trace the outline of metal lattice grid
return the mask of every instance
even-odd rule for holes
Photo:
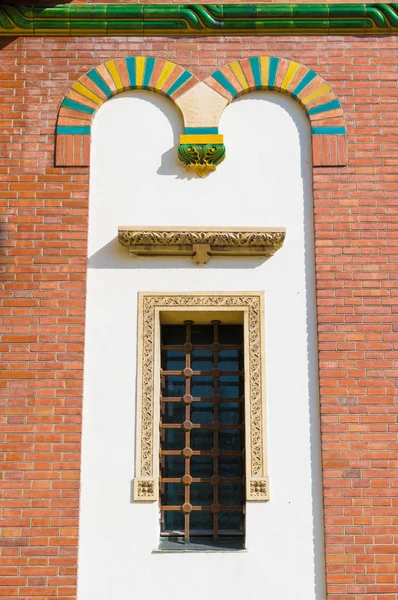
[[[235,536],[244,534],[244,383],[243,360],[243,325],[222,325],[220,321],[212,321],[210,325],[196,325],[191,321],[185,321],[183,325],[162,325],[161,363],[161,412],[160,453],[161,533],[166,536],[183,536],[187,543],[191,536],[207,536],[217,540],[220,536]]]

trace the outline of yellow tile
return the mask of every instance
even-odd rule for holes
[[[269,57],[260,57],[261,80],[263,87],[268,87],[269,73]]]
[[[82,84],[80,82],[76,82],[72,87],[75,91],[88,98],[92,100],[99,106],[103,105],[103,100],[96,95],[87,88]]]
[[[223,135],[219,134],[180,134],[180,144],[223,144]]]
[[[144,72],[145,66],[145,61],[146,61],[145,57],[137,57],[136,60],[136,84],[138,88],[142,87],[143,83]]]
[[[285,91],[288,87],[293,77],[297,70],[300,65],[296,62],[295,61],[291,61],[287,70],[283,81],[281,87],[281,89]]]
[[[105,65],[115,84],[118,90],[123,90],[123,85],[119,74],[114,60],[105,63]]]
[[[306,97],[302,99],[302,102],[305,106],[306,103],[311,101],[331,91],[331,90],[330,86],[326,83],[324,83],[307,96]]]
[[[171,61],[166,61],[165,66],[164,66],[162,71],[157,82],[156,81],[155,89],[161,90],[161,89],[163,85],[174,69],[176,65],[175,64],[170,62]]]
[[[242,69],[241,66],[238,61],[234,61],[229,65],[232,71],[236,77],[243,89],[243,90],[247,90],[249,87],[248,83],[245,77]]]

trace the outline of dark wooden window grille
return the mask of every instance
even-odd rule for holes
[[[161,325],[161,411],[160,454],[161,525],[162,536],[183,536],[186,543],[193,536],[200,536],[214,540],[226,536],[244,536],[244,503],[245,499],[244,480],[244,414],[243,325],[224,325],[219,321],[212,321],[210,325],[196,325],[191,321],[185,321],[183,325]]]

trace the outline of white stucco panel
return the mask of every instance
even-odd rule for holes
[[[183,126],[180,112],[164,98],[145,92],[127,92],[107,102],[98,112],[93,127],[90,186],[89,254],[83,422],[82,477],[79,562],[79,600],[116,600],[143,597],[153,600],[218,599],[324,600],[323,555],[318,398],[310,138],[309,125],[303,110],[287,96],[261,91],[244,97],[224,109],[219,129],[224,135],[228,158],[205,180],[187,173],[177,158],[177,147]],[[134,474],[136,348],[137,340],[137,292],[142,291],[191,291],[265,290],[268,450],[271,499],[268,503],[247,504],[247,552],[226,554],[151,554],[159,539],[159,505],[131,502],[131,484]],[[135,225],[286,226],[286,244],[268,262],[255,259],[215,259],[203,267],[197,267],[186,258],[134,259],[117,243],[117,226],[124,224]]]

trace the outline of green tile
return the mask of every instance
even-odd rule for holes
[[[106,5],[70,5],[70,14],[69,12],[71,35],[88,34],[88,35],[101,34],[106,34]]]
[[[375,4],[355,3],[303,3],[299,4],[247,3],[242,2],[237,4],[133,4],[70,4],[39,6],[34,7],[22,5],[2,4],[0,11],[0,36],[19,34],[34,35],[121,35],[155,35],[196,34],[211,35],[211,33],[232,34],[240,32],[246,34],[254,32],[258,34],[289,33],[304,34],[309,33],[352,34],[385,34],[398,32],[398,3],[379,3]]]
[[[254,19],[252,20],[246,20],[232,21],[224,20],[224,24],[223,31],[225,33],[229,31],[235,32],[240,30],[245,31],[251,31],[256,29],[256,25],[258,22]]]
[[[219,5],[211,4],[205,4],[200,6],[207,11],[207,12],[210,16],[212,18],[216,20],[220,20],[224,17],[223,16],[224,5],[220,4]],[[191,5],[186,5],[189,6],[193,6]]]
[[[366,29],[367,21],[366,19],[357,20],[341,19],[334,20],[329,20],[329,33],[335,34],[340,33],[344,34],[353,33],[365,33]]]
[[[274,19],[280,21],[284,19],[291,19],[293,12],[293,5],[289,4],[282,5],[262,4],[257,4],[256,6],[257,18],[266,19]]]
[[[174,18],[179,18],[179,8],[180,8],[178,4],[172,6],[168,5],[158,5],[143,5],[144,18],[144,22],[147,19],[160,19],[164,18],[168,20],[172,20]]]
[[[287,19],[283,20],[279,20],[275,19],[276,20],[258,21],[257,20],[256,25],[257,33],[264,32],[264,34],[284,34],[288,35],[292,32],[294,23],[292,20]]]
[[[71,21],[87,21],[90,23],[98,21],[104,21],[106,18],[106,5],[74,4],[70,5],[69,17]]]
[[[257,15],[257,4],[246,4],[248,5],[236,4],[237,5],[231,4],[233,5],[224,5],[223,14],[223,18],[226,22],[229,19],[238,19],[246,20],[251,18],[255,19]]]
[[[223,24],[222,20],[223,8],[221,5],[188,5],[180,5],[180,21],[182,30],[205,31],[206,29],[215,30],[222,28]]]
[[[366,4],[337,4],[329,4],[329,16],[331,19],[336,18],[340,18],[359,19],[366,16]]]
[[[143,5],[133,4],[135,5],[112,5],[108,4],[106,8],[107,34],[110,35],[142,35],[143,29]]]
[[[304,5],[293,5],[293,19],[313,20],[317,20],[328,19],[329,15],[329,10],[327,4],[312,5]]]
[[[323,20],[312,20],[307,19],[297,20],[295,19],[293,22],[293,32],[295,33],[297,32],[302,33],[306,32],[311,33],[317,32],[327,34],[329,29],[329,22],[327,19]]]
[[[167,32],[171,33],[176,34],[180,31],[180,25],[179,21],[158,21],[152,20],[154,21],[144,21],[143,26],[143,33],[148,34],[149,30],[153,36],[163,35]]]
[[[35,35],[63,35],[67,36],[70,35],[70,26],[69,13],[71,5],[60,5],[62,6],[48,7],[34,7],[33,11],[34,29]]]
[[[390,22],[386,15],[394,17],[394,11],[391,11],[391,7],[388,6],[378,5],[377,8],[373,6],[366,6],[366,14],[370,22],[368,27],[367,25],[367,31],[372,32],[373,31],[376,33],[380,31],[389,30],[390,28]],[[391,12],[388,11],[389,8]],[[397,20],[398,23],[398,17]]]
[[[26,6],[9,6],[5,5],[0,12],[0,33],[3,29],[4,33],[8,31],[17,33],[19,32],[28,34],[33,34],[34,29],[33,24],[33,8]]]
[[[174,33],[178,33],[181,28],[180,17],[180,9],[179,5],[144,5],[143,10],[143,31],[153,33],[153,35],[159,35],[164,34],[167,32]]]

